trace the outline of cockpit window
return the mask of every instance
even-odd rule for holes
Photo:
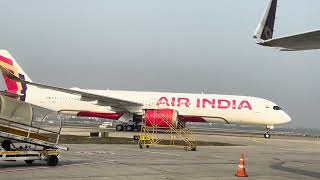
[[[276,110],[280,110],[282,109],[278,106],[273,106],[273,109]]]

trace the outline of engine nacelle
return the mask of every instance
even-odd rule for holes
[[[178,120],[178,111],[171,109],[157,109],[155,110],[145,110],[145,117],[144,115],[145,121],[145,125],[148,127],[169,128],[171,124],[172,126],[177,127],[179,123]]]

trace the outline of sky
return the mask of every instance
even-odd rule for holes
[[[62,0],[49,1],[45,0],[31,0],[27,1],[11,0],[0,0],[1,11],[0,48],[8,50],[20,64],[33,81],[63,87],[77,87],[91,89],[131,90],[229,94],[254,96],[264,98],[275,102],[281,106],[292,118],[291,126],[320,128],[319,110],[320,106],[320,85],[319,81],[320,73],[320,51],[288,52],[283,52],[256,45],[252,37],[256,27],[267,4],[267,0],[200,0],[121,0],[70,0],[66,1]],[[310,30],[320,29],[319,12],[320,0],[279,0],[274,36],[278,37]],[[2,81],[0,88],[5,89]]]

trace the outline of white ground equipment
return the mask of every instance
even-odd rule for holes
[[[53,128],[44,124],[45,117],[39,121],[35,121],[33,117],[33,110],[30,104],[15,99],[7,96],[0,95],[0,137],[2,140],[0,148],[0,160],[8,161],[12,161],[23,160],[28,164],[32,163],[36,160],[45,160],[49,166],[55,166],[57,165],[60,154],[59,150],[67,150],[69,148],[58,145],[58,141],[60,136],[61,128],[61,119],[60,117],[57,129]]]

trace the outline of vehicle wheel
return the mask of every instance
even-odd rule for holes
[[[126,131],[132,131],[133,130],[133,126],[129,125],[127,126],[126,127]]]
[[[266,138],[270,138],[270,134],[264,134],[265,139]]]
[[[117,131],[123,131],[123,126],[121,125],[117,125],[116,128]]]
[[[191,147],[191,151],[196,151],[196,147]]]
[[[137,131],[141,131],[141,125],[138,125],[137,127]]]
[[[146,148],[149,148],[151,146],[147,145],[146,144]]]
[[[25,160],[25,163],[27,164],[31,164],[35,161],[33,160]]]
[[[138,139],[139,141],[139,136],[138,135],[134,135],[133,138],[133,140],[137,141]]]
[[[49,157],[48,155],[47,164],[49,166],[56,166],[58,163],[58,157],[54,155],[50,155]]]

